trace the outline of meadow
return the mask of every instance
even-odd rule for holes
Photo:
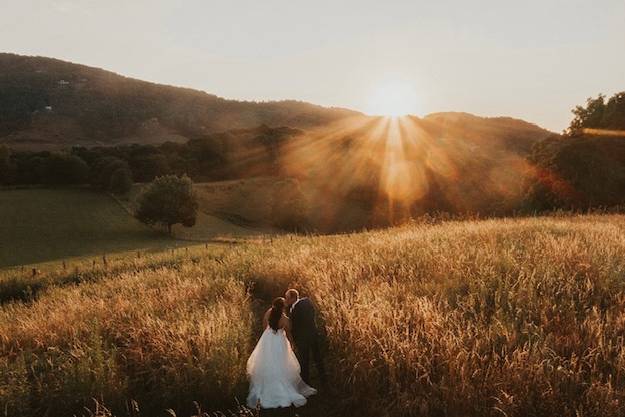
[[[330,236],[282,236],[266,242],[259,241],[227,246],[197,246],[94,267],[86,280],[71,280],[67,271],[50,272],[46,286],[33,293],[26,290],[23,297],[0,297],[0,413],[11,417],[81,415],[98,400],[118,416],[135,415],[164,415],[169,408],[179,416],[191,415],[196,400],[204,410],[229,409],[246,396],[245,362],[259,333],[258,315],[270,299],[293,285],[316,302],[324,331],[326,358],[332,383],[311,406],[300,411],[303,416],[361,415],[366,416],[619,416],[625,415],[625,215],[565,215],[535,218],[415,223],[385,230]],[[0,287],[9,281],[14,288],[33,278],[9,270],[0,276]]]
[[[181,225],[174,226],[174,239],[166,235],[163,229],[146,227],[132,216],[136,199],[142,188],[141,184],[136,184],[129,195],[117,198],[85,188],[44,188],[0,189],[0,268],[33,264],[60,263],[64,259],[73,265],[100,258],[105,255],[111,258],[118,254],[140,251],[160,251],[171,248],[191,245],[198,241],[226,241],[262,237],[263,235],[281,233],[270,225],[273,190],[280,189],[280,181],[270,178],[196,184],[200,205],[196,226],[187,229]]]
[[[288,186],[289,181],[273,177],[258,177],[233,180],[208,182],[193,184],[198,200],[199,206],[196,224],[191,228],[187,228],[180,225],[174,225],[174,234],[176,238],[187,240],[224,240],[256,238],[263,235],[281,233],[278,229],[272,226],[272,206],[276,194],[281,192],[284,187]],[[130,192],[119,201],[132,213],[136,207],[136,201],[145,184],[134,184]]]
[[[113,199],[108,195],[79,188],[65,189],[22,189],[0,190],[0,267],[44,262],[62,258],[96,255],[134,249],[161,249],[173,245],[172,240],[158,232],[146,227],[132,217]]]

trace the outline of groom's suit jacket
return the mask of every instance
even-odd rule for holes
[[[292,332],[294,340],[297,345],[310,342],[316,338],[318,334],[315,322],[315,310],[313,305],[309,298],[303,297],[292,308],[289,315],[292,323]]]

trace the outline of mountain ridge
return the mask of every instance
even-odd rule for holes
[[[68,146],[78,145],[111,145],[134,142],[161,143],[167,141],[183,141],[199,135],[241,128],[252,128],[259,125],[287,125],[299,128],[308,128],[362,114],[351,110],[340,108],[329,108],[295,100],[259,102],[230,100],[203,91],[154,83],[123,76],[110,71],[46,57],[31,57],[5,53],[0,53],[0,141],[14,147]]]
[[[51,150],[80,146],[112,146],[132,143],[153,144],[168,142],[183,142],[206,135],[240,129],[250,129],[262,125],[274,127],[287,126],[299,129],[313,129],[351,118],[373,118],[360,112],[340,107],[327,107],[298,100],[260,101],[240,101],[225,98],[200,90],[151,82],[129,77],[104,69],[47,57],[0,53],[0,144],[19,149]],[[469,124],[490,135],[509,136],[501,130],[512,129],[522,137],[542,138],[552,133],[532,123],[508,117],[484,117],[462,112],[440,112],[427,115],[420,119],[427,122],[433,121],[444,126]],[[525,153],[534,140],[522,145]]]

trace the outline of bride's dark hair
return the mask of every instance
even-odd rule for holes
[[[284,311],[285,303],[285,298],[279,297],[273,300],[272,306],[268,321],[271,328],[276,332],[279,328],[279,322],[281,318]]]

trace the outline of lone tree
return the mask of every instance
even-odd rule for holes
[[[135,214],[136,218],[147,225],[159,224],[167,227],[170,236],[172,232],[172,226],[179,223],[187,227],[191,227],[195,224],[198,205],[197,198],[192,187],[192,182],[190,178],[186,176],[179,177],[174,175],[166,175],[168,176],[157,177],[145,190],[139,197],[138,208]]]

